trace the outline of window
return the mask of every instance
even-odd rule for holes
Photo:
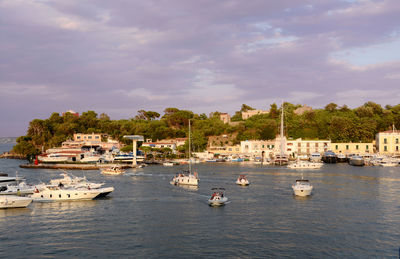
[[[232,151],[232,148],[228,148],[229,151]]]
[[[399,140],[400,139],[396,138],[396,144],[399,144]]]
[[[50,198],[52,198],[52,194],[50,194]]]
[[[396,152],[400,151],[399,150],[399,147],[397,145],[396,147]]]
[[[305,146],[310,147],[310,143],[306,143],[308,144]]]
[[[265,145],[262,145],[262,148],[265,148]]]
[[[359,148],[359,145],[356,145],[356,150],[360,149]]]
[[[384,146],[384,151],[387,151],[387,146]]]
[[[335,145],[335,149],[338,150],[338,145]]]
[[[95,139],[99,139],[99,136],[95,136]]]
[[[82,136],[77,136],[77,139],[80,139],[81,137]]]
[[[318,147],[319,146],[318,143],[315,143],[315,147]]]
[[[388,139],[384,138],[384,144],[387,144],[387,140]]]
[[[61,194],[59,194],[59,198],[61,198]]]
[[[346,145],[346,150],[349,150],[349,145]]]
[[[369,148],[368,144],[367,146],[366,144],[366,150],[370,149]]]
[[[88,139],[92,139],[92,136],[88,136]]]
[[[68,198],[70,198],[70,194],[67,194]]]
[[[245,149],[249,149],[248,145],[245,145]]]
[[[298,147],[301,147],[301,143],[298,143]]]

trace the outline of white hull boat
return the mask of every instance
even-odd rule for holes
[[[0,186],[4,186],[16,184],[17,183],[17,179],[16,177],[0,176]]]
[[[211,206],[221,206],[225,205],[228,201],[228,198],[223,194],[222,190],[225,190],[222,188],[213,188],[214,192],[213,193],[208,201],[208,204]]]
[[[290,164],[287,167],[291,169],[320,169],[323,165],[323,163],[312,162],[302,161],[298,161],[298,162]]]
[[[198,179],[197,173],[193,174],[191,174],[187,172],[182,172],[184,173],[180,173],[175,176],[170,183],[173,185],[185,185],[198,186],[199,182],[199,177]]]
[[[292,188],[296,196],[307,196],[311,195],[313,188],[313,186],[308,182],[310,181],[302,179],[300,180],[296,180],[296,183],[292,185]]]
[[[40,190],[36,190],[30,197],[36,202],[41,202],[64,201],[68,201],[87,200],[91,200],[97,197],[101,193],[100,189],[76,188],[61,188],[57,186],[47,186],[44,190],[38,191]]]
[[[163,166],[172,167],[174,164],[171,162],[165,162],[164,161]]]
[[[13,195],[7,195],[3,196],[0,196],[0,207],[1,209],[12,208],[22,208],[26,207],[32,202],[32,198],[26,197],[21,197]]]
[[[26,195],[31,194],[34,192],[35,188],[35,186],[33,186],[29,185],[24,182],[22,182],[17,185],[9,185],[0,187],[0,195]]]
[[[124,171],[126,170],[121,169],[123,168],[115,167],[110,167],[112,168],[107,168],[102,170],[101,173],[105,175],[120,175],[126,172]]]
[[[250,184],[248,180],[245,175],[240,175],[236,181],[235,183],[238,185],[244,186],[248,186]]]
[[[86,177],[79,177],[67,174],[66,172],[65,172],[60,175],[64,177],[62,178],[54,179],[50,180],[50,185],[60,185],[66,187],[77,187],[75,188],[84,187],[94,189],[100,188],[100,187],[104,185],[104,183],[95,183],[87,181]]]

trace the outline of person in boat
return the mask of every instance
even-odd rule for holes
[[[65,186],[60,182],[58,186],[59,187],[61,188]]]

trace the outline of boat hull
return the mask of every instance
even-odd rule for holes
[[[303,197],[306,196],[310,196],[312,192],[313,187],[309,188],[300,188],[293,186],[292,185],[293,192],[294,190],[294,195]]]
[[[350,165],[357,166],[364,166],[365,163],[363,159],[351,159],[350,157],[349,163]]]
[[[8,196],[4,196],[0,197],[0,209],[15,208],[24,208],[28,206],[32,201],[32,198],[15,196],[13,195],[6,195]]]
[[[216,207],[225,205],[228,200],[228,198],[227,197],[223,197],[217,200],[213,199],[209,199],[208,202],[209,206],[214,206]]]

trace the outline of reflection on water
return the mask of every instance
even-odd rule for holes
[[[8,234],[0,237],[1,244],[7,251],[0,250],[0,257],[95,257],[180,258],[196,257],[233,258],[261,258],[294,257],[304,258],[351,257],[363,258],[376,257],[396,257],[398,252],[398,227],[400,223],[399,189],[400,168],[356,167],[345,165],[324,165],[321,170],[297,171],[276,167],[242,164],[195,164],[201,180],[199,187],[174,186],[169,183],[173,176],[186,166],[167,167],[151,166],[138,170],[128,170],[124,176],[105,177],[97,170],[73,173],[80,176],[85,175],[88,179],[115,187],[115,191],[110,194],[110,198],[90,201],[33,203],[26,209],[0,210],[0,232]],[[17,169],[20,161],[12,160],[0,160],[0,171],[14,172],[19,170],[20,175],[35,183],[59,177],[59,170],[40,170]],[[313,196],[304,197],[294,196],[291,186],[303,174],[313,184]],[[211,194],[211,187],[224,187],[230,203],[220,207],[209,207],[207,201]],[[235,183],[238,174],[246,174],[252,185],[243,188]]]

